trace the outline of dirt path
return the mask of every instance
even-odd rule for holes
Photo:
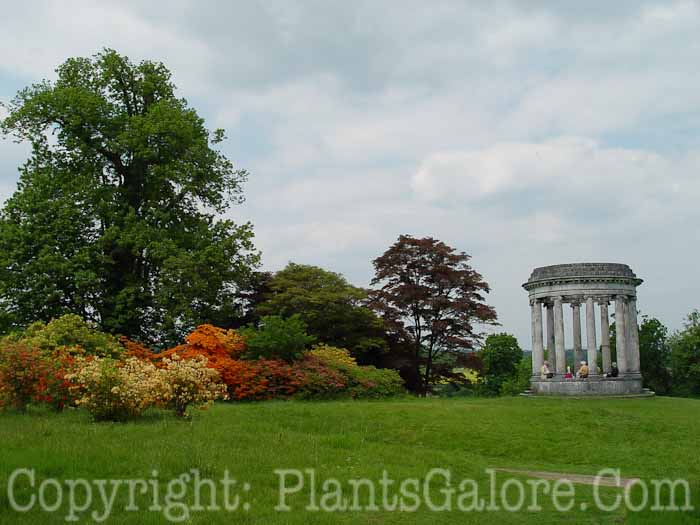
[[[535,478],[551,480],[567,480],[573,483],[589,485],[596,485],[596,476],[576,474],[552,472],[523,470],[503,468],[494,468],[495,471],[500,472],[523,475]],[[610,487],[625,487],[638,480],[638,478],[620,478],[618,483],[611,477],[602,477],[597,480],[598,485]]]

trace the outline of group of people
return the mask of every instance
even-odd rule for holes
[[[577,379],[587,379],[589,375],[590,371],[586,361],[581,361],[580,366],[575,375]],[[549,367],[549,362],[545,361],[540,371],[541,379],[549,379],[553,378],[555,374]],[[603,377],[619,377],[619,370],[616,362],[613,362],[610,372],[603,375]],[[566,370],[565,379],[573,379],[573,375],[571,371],[571,367],[567,365]],[[601,374],[600,368],[598,368],[598,374]]]

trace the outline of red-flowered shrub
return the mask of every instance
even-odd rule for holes
[[[294,364],[296,368],[302,373],[303,381],[296,393],[296,397],[302,399],[328,399],[341,396],[348,385],[347,377],[343,373],[324,362],[320,359],[313,355],[307,354],[304,359]]]
[[[236,400],[267,400],[277,398],[288,398],[298,390],[305,380],[303,373],[294,366],[283,361],[273,360],[231,360],[218,368],[222,381],[228,386],[230,398]]]
[[[76,365],[76,359],[75,355],[67,351],[57,351],[49,358],[45,358],[47,362],[44,368],[43,373],[38,385],[37,393],[34,400],[35,402],[47,404],[57,411],[61,411],[66,407],[75,403],[75,396],[72,388],[74,385],[66,376],[73,372]]]
[[[135,357],[144,360],[151,360],[157,355],[150,349],[140,343],[133,341],[123,335],[119,340],[124,349],[124,358],[127,359],[131,357]]]
[[[24,412],[28,404],[36,399],[39,393],[39,386],[45,378],[47,361],[44,354],[40,350],[20,344],[10,344],[0,349],[0,404],[5,407],[10,407]]]
[[[73,398],[70,392],[70,383],[65,377],[71,370],[74,362],[74,358],[69,351],[61,350],[49,354],[39,349],[20,344],[8,344],[0,350],[0,405],[24,411],[29,403],[46,403],[58,411],[72,403]],[[77,353],[80,349],[71,350]]]

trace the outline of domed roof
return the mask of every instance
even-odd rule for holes
[[[549,281],[574,281],[578,280],[591,281],[599,280],[604,281],[621,279],[626,280],[632,280],[636,286],[641,284],[642,280],[638,279],[636,275],[628,265],[619,263],[571,263],[569,264],[561,264],[535,268],[527,282],[524,286],[529,287],[533,285]]]

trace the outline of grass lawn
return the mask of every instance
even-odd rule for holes
[[[449,469],[456,486],[464,478],[477,480],[481,496],[489,497],[488,468],[515,468],[595,475],[602,468],[619,468],[623,477],[688,479],[692,487],[694,508],[700,509],[700,401],[670,398],[601,400],[503,399],[409,399],[369,402],[280,402],[217,405],[207,412],[196,412],[191,421],[178,421],[168,415],[155,412],[142,420],[125,424],[93,423],[83,410],[57,414],[35,409],[26,414],[0,413],[0,524],[66,523],[68,486],[63,485],[64,505],[52,514],[37,509],[21,514],[9,507],[8,479],[17,468],[35,469],[36,485],[30,489],[27,477],[18,478],[14,493],[19,504],[28,503],[43,479],[131,479],[160,480],[160,504],[163,508],[167,481],[195,468],[204,478],[221,479],[226,468],[239,484],[250,483],[250,490],[232,489],[251,508],[234,512],[193,511],[185,523],[346,523],[351,524],[474,523],[700,523],[700,511],[668,513],[594,510],[593,487],[577,484],[574,511],[557,513],[549,496],[539,495],[542,512],[431,512],[423,506],[416,512],[371,511],[331,513],[305,511],[311,496],[308,476],[303,490],[286,498],[292,512],[277,513],[279,477],[274,469],[315,469],[317,501],[322,497],[322,481],[335,477],[342,482],[362,478],[373,479],[379,492],[383,469],[392,479],[422,478],[434,467]],[[134,497],[140,512],[125,511],[130,499],[125,485],[118,492],[108,523],[151,524],[167,523],[162,511],[145,511],[154,501],[148,494]],[[609,504],[622,489],[602,488],[603,500]],[[49,504],[55,501],[56,488],[47,484],[44,496]],[[103,510],[96,488],[91,510]],[[93,523],[88,511],[79,515],[80,523]],[[363,507],[370,504],[366,486],[361,492]],[[438,504],[440,483],[434,483],[433,497]],[[497,474],[499,491],[508,474]],[[344,495],[352,498],[352,487],[343,486]],[[76,489],[78,504],[83,501],[83,490]],[[203,491],[204,506],[209,503],[208,490]],[[223,491],[219,490],[218,505],[223,505]],[[192,502],[192,484],[185,501]],[[589,502],[587,510],[580,510],[581,502]],[[289,487],[297,480],[288,477]]]

